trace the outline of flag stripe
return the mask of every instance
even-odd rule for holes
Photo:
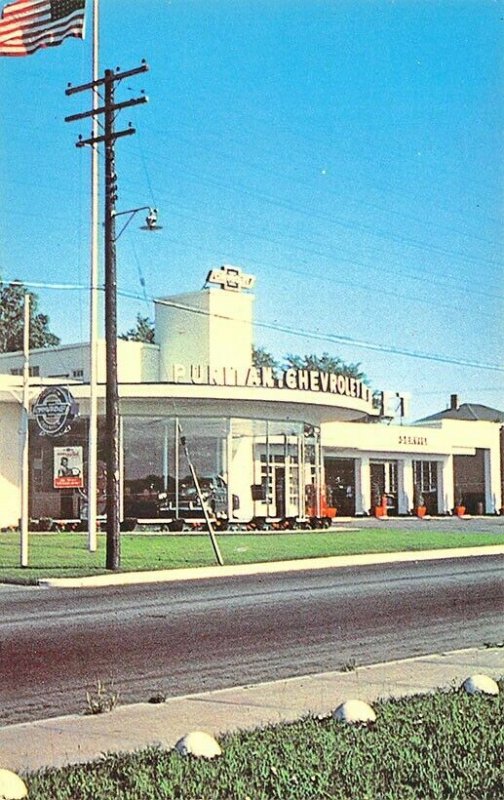
[[[5,6],[3,10],[2,16],[5,20],[10,17],[17,17],[32,13],[37,13],[42,8],[46,8],[50,10],[51,3],[50,0],[24,0],[24,2],[20,1],[11,3]]]
[[[85,0],[78,0],[74,2],[67,0],[20,0],[10,4],[4,8],[0,22],[0,55],[13,56],[21,56],[31,54],[43,47],[59,45],[66,37],[84,38],[84,12]]]
[[[28,15],[37,13],[42,9],[48,9],[50,12],[50,0],[30,0],[27,2],[14,2],[4,7],[2,14],[2,19],[8,20],[10,18],[21,18]]]
[[[22,55],[35,52],[40,47],[57,45],[65,38],[72,36],[81,38],[80,29],[75,31],[73,27],[67,29],[65,25],[60,28],[31,35],[12,39],[5,43],[0,40],[0,55],[5,54]]]
[[[63,31],[67,28],[71,28],[78,32],[82,27],[82,23],[78,16],[70,19],[61,21],[51,26],[49,29],[47,25],[33,25],[28,28],[18,26],[10,31],[5,35],[0,27],[0,43],[10,44],[14,41],[24,41],[29,42],[35,35],[45,35],[48,31],[52,32],[60,30]]]
[[[0,41],[7,41],[12,37],[21,37],[25,32],[28,33],[32,30],[44,29],[50,21],[50,15],[48,12],[33,22],[28,22],[17,20],[14,21],[8,25],[0,24]]]
[[[44,29],[50,22],[50,15],[48,14],[32,22],[19,21],[17,20],[6,26],[0,24],[0,41],[8,41],[9,38],[13,36],[21,36],[24,32],[28,33],[32,30]]]

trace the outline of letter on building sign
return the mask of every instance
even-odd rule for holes
[[[209,381],[208,381],[210,385],[223,385],[223,375],[221,370],[218,366],[209,370]]]
[[[274,388],[276,384],[275,383],[275,379],[272,367],[261,367],[261,373],[262,385],[266,388]]]
[[[237,373],[236,368],[232,367],[224,367],[224,382],[226,386],[234,386],[238,384]]]
[[[330,378],[330,374],[322,371],[319,373],[320,387],[323,392],[327,392],[329,388]]]
[[[289,369],[284,372],[285,378],[285,384],[287,388],[292,389],[296,389],[297,387],[296,374],[296,370],[292,368]]]
[[[320,390],[319,379],[319,372],[315,370],[311,370],[309,374],[310,380],[310,390],[313,391],[318,391]]]
[[[261,387],[261,378],[259,369],[255,367],[252,367],[248,370],[246,384],[249,387]]]
[[[201,365],[191,365],[191,382],[194,384],[205,384],[207,380],[207,372],[206,368]]]
[[[298,388],[301,390],[307,390],[310,388],[309,381],[309,374],[307,370],[298,370],[297,372]]]
[[[184,382],[185,378],[185,372],[186,374],[185,366],[181,364],[173,364],[173,378],[174,382],[178,383],[180,382]]]

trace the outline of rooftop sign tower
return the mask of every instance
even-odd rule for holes
[[[197,292],[162,298],[155,301],[155,320],[156,342],[160,347],[160,381],[170,380],[174,365],[182,365],[188,370],[195,364],[211,368],[233,367],[239,369],[247,369],[252,365],[253,325],[252,313],[254,297],[248,290],[254,285],[255,277],[245,273],[239,268],[226,265],[209,271],[204,288]],[[222,291],[215,290],[209,285],[220,286]]]

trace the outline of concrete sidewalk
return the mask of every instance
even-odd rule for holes
[[[441,654],[424,656],[358,668],[350,672],[332,672],[173,698],[159,705],[145,703],[119,707],[107,714],[92,716],[68,716],[0,728],[0,766],[21,773],[49,766],[59,766],[96,759],[106,752],[133,751],[150,744],[158,744],[171,749],[178,739],[191,730],[202,729],[215,735],[239,729],[248,729],[297,719],[307,714],[328,715],[344,700],[355,698],[373,702],[379,698],[417,694],[461,684],[464,679],[473,673],[483,673],[497,679],[504,675],[504,648],[495,647],[455,651]]]

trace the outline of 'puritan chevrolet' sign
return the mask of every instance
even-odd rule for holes
[[[170,382],[190,384],[226,386],[242,386],[254,388],[271,388],[326,393],[344,396],[363,400],[367,402],[371,401],[371,390],[360,380],[350,376],[337,373],[330,373],[319,370],[298,369],[276,370],[270,367],[251,367],[247,369],[238,369],[231,367],[221,367],[213,368],[202,365],[192,365],[188,368],[181,364],[174,364],[171,369]]]
[[[61,436],[70,429],[72,421],[78,414],[78,405],[68,389],[64,387],[54,386],[43,390],[34,403],[32,407],[32,414],[36,419],[42,435],[53,437]]]

